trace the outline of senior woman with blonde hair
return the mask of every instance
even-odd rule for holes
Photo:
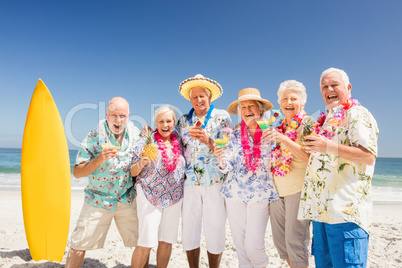
[[[229,175],[223,185],[220,194],[225,198],[229,222],[239,262],[239,267],[265,267],[270,263],[265,247],[265,234],[269,216],[269,207],[270,203],[278,200],[278,194],[275,188],[269,168],[271,145],[267,144],[261,146],[262,131],[256,122],[262,118],[263,113],[273,107],[269,101],[261,98],[259,90],[252,88],[247,88],[240,91],[238,99],[228,106],[227,111],[232,114],[241,115],[241,125],[231,133],[228,143],[224,149],[215,148],[215,154],[218,158],[219,167],[222,172]]]
[[[137,176],[136,190],[137,194],[136,198],[139,227],[139,232],[138,245],[133,252],[131,267],[143,268],[146,262],[152,247],[158,246],[157,253],[157,267],[167,267],[170,257],[172,248],[172,244],[177,242],[178,229],[182,203],[184,180],[185,164],[185,160],[182,154],[182,149],[179,135],[173,131],[177,122],[177,116],[175,110],[171,107],[166,105],[159,108],[155,111],[154,122],[157,128],[154,132],[154,141],[158,148],[158,155],[155,161],[150,161],[149,157],[144,156],[144,137],[142,137],[139,144],[134,149],[133,156],[134,154],[133,164],[131,167],[131,174],[133,177]]]
[[[280,197],[278,201],[272,203],[270,207],[272,233],[275,245],[281,258],[286,260],[290,267],[308,267],[308,247],[310,236],[309,229],[310,221],[299,221],[297,217],[303,183],[309,156],[301,147],[301,124],[307,119],[306,114],[303,109],[307,99],[306,89],[302,83],[294,80],[289,80],[281,83],[277,93],[278,97],[278,102],[284,116],[275,129],[269,129],[262,139],[266,142],[271,142],[276,141],[275,147],[271,154],[272,158],[271,163],[271,170],[274,176],[274,182]]]

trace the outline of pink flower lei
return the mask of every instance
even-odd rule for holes
[[[280,146],[280,142],[277,142],[274,147],[274,148],[271,152],[271,172],[276,176],[284,176],[288,173],[290,169],[290,165],[293,157],[289,149],[282,150]],[[279,133],[284,134],[290,138],[294,142],[297,138],[297,130],[300,126],[302,121],[306,114],[305,112],[298,112],[291,121],[289,126],[287,122],[285,117],[279,121],[279,125],[276,129]],[[290,127],[291,129],[287,131],[286,128]]]
[[[319,133],[326,119],[326,116],[324,112],[320,113],[320,117],[318,118],[317,123],[313,128],[315,133],[323,136],[329,139],[332,139],[335,135],[336,128],[340,126],[341,122],[344,120],[346,111],[355,106],[359,106],[360,105],[358,101],[352,98],[349,98],[341,104],[335,112],[333,118],[327,121],[332,125],[327,128],[328,129],[324,129],[323,128],[322,133]]]
[[[162,136],[159,133],[157,129],[156,128],[154,135],[158,145],[158,147],[161,152],[162,159],[166,169],[172,173],[175,169],[177,164],[180,156],[180,151],[179,142],[176,137],[173,133],[169,134],[172,141],[172,146],[173,158],[171,162],[169,158],[166,151],[167,149],[166,145],[164,144]]]
[[[254,174],[259,165],[259,164],[261,157],[261,153],[260,149],[261,145],[261,141],[262,133],[261,129],[257,124],[257,127],[256,132],[254,136],[253,153],[251,153],[250,145],[249,144],[248,133],[246,124],[242,120],[241,125],[241,141],[244,154],[246,169],[251,170]],[[253,158],[254,161],[252,161],[252,156]]]

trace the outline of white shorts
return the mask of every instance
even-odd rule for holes
[[[184,186],[183,208],[182,219],[182,241],[184,250],[187,251],[199,248],[201,240],[201,231],[202,227],[205,236],[207,251],[212,254],[219,254],[223,252],[225,248],[225,237],[226,239],[225,227],[227,216],[226,211],[225,200],[219,194],[222,186],[221,182],[210,186]]]
[[[118,230],[126,247],[133,247],[137,246],[138,232],[137,206],[135,200],[131,206],[123,203],[118,203],[115,211],[111,211],[101,208],[94,207],[84,202],[76,227],[71,236],[70,246],[72,249],[85,251],[87,250],[103,248],[106,237],[112,221],[114,219]]]
[[[158,241],[161,241],[172,244],[177,243],[177,238],[179,225],[179,221],[182,205],[182,199],[177,203],[166,208],[160,208],[156,207],[147,200],[141,186],[137,183],[136,190],[137,195],[136,197],[139,226],[139,231],[138,246],[150,248],[158,246]]]

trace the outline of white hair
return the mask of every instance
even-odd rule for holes
[[[191,98],[192,89],[195,88],[200,87],[204,89],[205,89],[206,95],[207,93],[208,98],[210,98],[212,94],[210,90],[211,89],[206,88],[208,87],[198,86],[196,86],[192,88],[189,90],[189,97]]]
[[[283,97],[284,92],[289,89],[292,90],[297,93],[300,99],[300,100],[303,107],[306,103],[307,99],[307,95],[305,86],[302,83],[295,80],[288,80],[281,83],[277,92],[278,98],[278,102],[280,105],[280,102]]]
[[[331,67],[322,72],[320,79],[320,86],[322,81],[322,80],[325,75],[330,74],[328,73],[336,72],[340,74],[343,81],[345,85],[347,88],[350,83],[349,78],[345,71],[344,71],[340,69]]]
[[[171,112],[173,116],[174,124],[175,126],[177,122],[177,114],[175,110],[172,106],[168,105],[165,105],[161,106],[155,111],[153,120],[156,126],[157,120],[159,115],[166,112]]]
[[[260,111],[262,111],[261,115],[262,114],[263,115],[264,114],[266,110],[263,103],[257,100],[252,100],[250,101],[255,101],[257,104]],[[239,101],[237,107],[237,114],[240,115],[241,113],[241,105],[242,101]]]

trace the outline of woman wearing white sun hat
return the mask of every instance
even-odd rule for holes
[[[222,95],[222,87],[215,81],[198,74],[185,80],[180,84],[179,91],[182,96],[191,102],[192,109],[180,118],[177,127],[182,139],[187,168],[184,189],[182,220],[182,239],[183,247],[187,254],[190,268],[199,266],[201,231],[202,227],[205,237],[209,263],[209,267],[219,267],[220,261],[225,245],[225,234],[226,212],[224,200],[219,194],[224,177],[214,163],[214,140],[222,137],[224,127],[232,127],[232,122],[230,116],[226,111],[217,109],[210,103]]]

